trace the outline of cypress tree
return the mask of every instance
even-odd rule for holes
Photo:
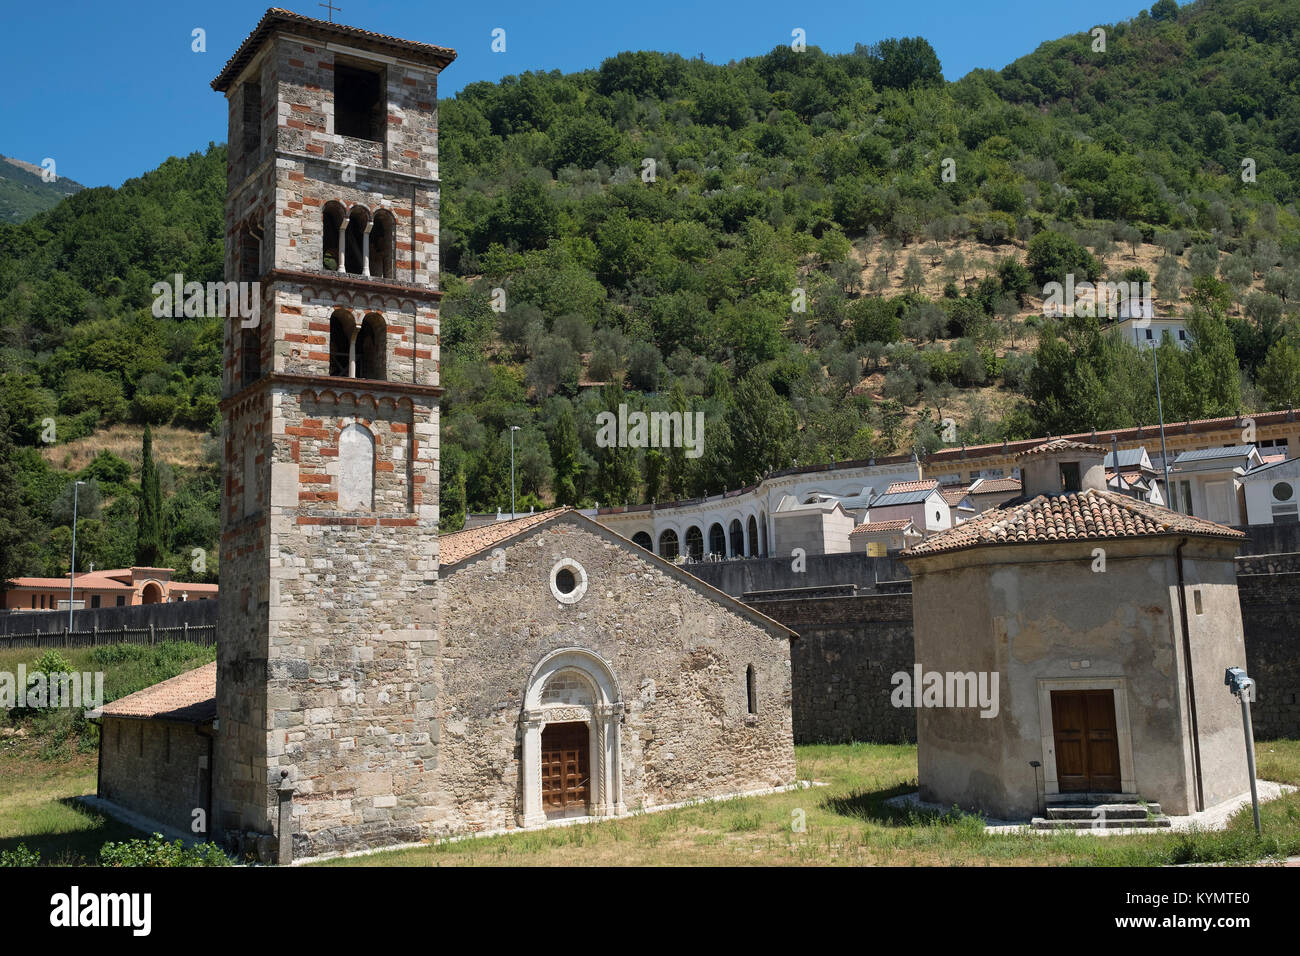
[[[136,565],[141,566],[157,566],[162,552],[162,515],[160,485],[152,454],[152,439],[150,426],[146,425],[143,440],[136,552]]]
[[[0,404],[0,587],[7,587],[13,577],[34,573],[37,561],[33,545],[39,536],[38,524],[32,516],[33,510],[19,478],[9,414]]]

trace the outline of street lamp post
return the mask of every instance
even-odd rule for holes
[[[76,539],[78,504],[79,488],[84,482],[77,480],[74,484],[74,517],[72,525],[72,536],[70,570],[68,623],[67,630],[70,638],[73,627],[73,621],[75,569]]]
[[[521,427],[512,425],[510,426],[511,444],[511,515],[512,521],[516,516],[515,483],[515,438],[514,434]]]

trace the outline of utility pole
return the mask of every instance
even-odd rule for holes
[[[514,433],[519,430],[519,426],[510,425],[511,447],[511,515],[512,521],[516,516],[515,483],[515,438]]]
[[[1116,486],[1122,494],[1127,486],[1123,478],[1119,463],[1119,452],[1116,433],[1112,433],[1111,440],[1112,448],[1111,459],[1116,475]],[[1109,483],[1107,480],[1107,485],[1109,488]]]
[[[1174,510],[1173,490],[1170,483],[1168,462],[1162,404],[1158,370],[1158,356],[1154,342],[1151,349],[1153,357],[1153,364],[1155,372],[1155,381],[1157,394],[1158,412],[1161,439],[1162,461],[1165,488],[1166,506]]]
[[[75,569],[76,537],[79,487],[85,482],[77,480],[74,484],[74,519],[72,525],[72,536],[70,570],[68,621],[67,632],[70,640],[73,627],[73,620]]]

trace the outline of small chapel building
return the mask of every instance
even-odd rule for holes
[[[917,707],[919,798],[1003,819],[1026,819],[1059,802],[1157,802],[1165,813],[1184,814],[1207,809],[1248,789],[1239,703],[1224,686],[1225,668],[1246,665],[1234,557],[1242,532],[1107,490],[1102,447],[1057,439],[1019,455],[1023,495],[911,548],[902,555],[912,573],[916,670],[941,675],[944,692],[983,675],[997,684],[997,706],[981,708],[940,694]]]

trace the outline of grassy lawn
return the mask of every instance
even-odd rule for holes
[[[914,746],[857,744],[797,747],[799,777],[829,784],[802,791],[702,804],[611,821],[433,845],[326,862],[321,865],[401,866],[466,865],[1151,865],[1198,862],[1245,862],[1300,853],[1300,794],[1291,794],[1262,806],[1264,840],[1255,838],[1249,806],[1237,814],[1226,832],[1154,833],[1099,838],[1075,833],[992,836],[985,833],[982,820],[974,815],[903,812],[884,805],[886,799],[915,789],[916,769]],[[1300,785],[1300,740],[1258,743],[1259,773],[1265,779]],[[795,832],[792,824],[802,815],[805,831]]]
[[[34,754],[17,752],[7,742],[0,746],[0,852],[15,850],[21,842],[29,851],[39,851],[42,863],[54,865],[79,865],[98,860],[99,849],[106,841],[119,841],[145,835],[102,814],[88,812],[70,801],[70,797],[94,792],[96,783],[96,759],[94,754],[77,753],[58,761],[43,760]]]
[[[1236,815],[1227,831],[1189,834],[1156,833],[1100,838],[1076,834],[989,836],[978,816],[899,811],[884,805],[888,798],[915,789],[916,759],[914,746],[859,744],[797,747],[799,777],[828,784],[802,791],[701,804],[605,822],[437,844],[323,864],[372,866],[489,865],[1149,865],[1192,862],[1245,862],[1300,853],[1300,793],[1263,805],[1264,840],[1255,839],[1249,807]],[[95,863],[103,843],[141,835],[127,826],[71,804],[70,797],[95,791],[97,728],[63,710],[38,715],[0,712],[0,852],[13,851],[21,842],[48,864]],[[214,650],[187,645],[127,646],[62,651],[74,669],[105,671],[106,698],[110,700],[211,660]],[[1259,776],[1300,786],[1300,740],[1258,743]],[[15,671],[19,661],[31,667],[39,651],[0,651],[0,669]]]

